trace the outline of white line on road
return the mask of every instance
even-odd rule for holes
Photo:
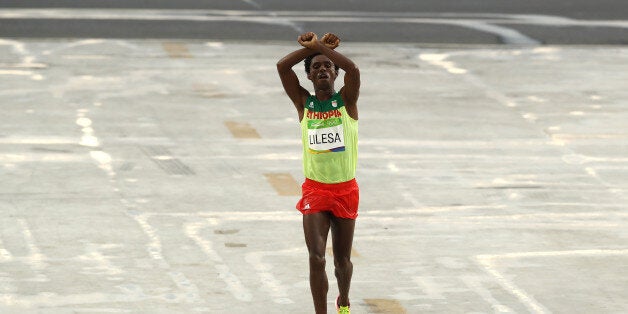
[[[528,295],[525,291],[518,287],[511,281],[503,276],[500,272],[495,269],[495,265],[490,260],[486,260],[479,257],[477,257],[477,260],[487,273],[494,277],[498,284],[507,291],[512,294],[516,297],[533,313],[541,314],[548,313],[548,310],[536,300],[532,296]]]
[[[237,299],[242,301],[249,302],[252,300],[252,296],[248,289],[243,285],[241,280],[231,271],[228,265],[224,262],[222,258],[213,248],[212,242],[208,239],[204,238],[200,234],[201,229],[212,224],[214,220],[210,218],[203,221],[186,224],[184,228],[186,234],[190,239],[194,240],[201,249],[215,264],[214,266],[218,273],[218,277],[227,285],[227,290]]]
[[[97,163],[99,168],[106,172],[109,177],[115,177],[115,173],[113,170],[111,155],[100,149],[100,141],[95,135],[92,126],[92,120],[86,117],[87,109],[79,109],[77,112],[77,117],[76,124],[82,127],[82,134],[81,141],[77,144],[92,148],[90,155]]]
[[[149,242],[147,245],[147,250],[150,256],[159,263],[159,266],[163,269],[172,269],[169,263],[164,258],[162,252],[162,244],[156,229],[148,221],[151,215],[147,214],[136,214],[131,216],[140,226],[143,231],[149,238]],[[203,299],[199,298],[199,288],[189,280],[183,273],[176,271],[168,271],[167,274],[171,279],[183,293],[182,297],[186,299],[188,303],[199,302],[203,302]]]
[[[13,255],[6,249],[5,249],[1,236],[0,239],[0,263],[5,262],[11,261],[13,259]]]
[[[517,252],[501,254],[488,254],[475,256],[478,259],[484,261],[493,261],[497,259],[503,259],[507,258],[511,259],[516,258],[550,257],[571,256],[605,256],[603,257],[612,256],[628,256],[628,249],[590,249],[586,250],[579,250],[557,251],[548,251],[526,252]]]
[[[461,276],[460,280],[468,287],[477,294],[489,304],[490,304],[495,313],[515,313],[511,308],[498,301],[492,294],[490,290],[483,286],[483,278],[478,276],[470,275],[464,275],[466,276]]]
[[[24,43],[19,41],[3,39],[0,38],[0,46],[6,45],[7,46],[11,46],[14,53],[21,57],[21,62],[16,64],[11,65],[10,67],[27,68],[44,68],[45,65],[35,62],[35,57],[31,55],[29,51],[25,47]],[[32,71],[16,70],[0,70],[0,74],[7,75],[11,75],[30,76],[31,79],[37,81],[43,80],[45,78],[41,74],[37,74]],[[0,16],[2,15],[2,11],[0,8]]]
[[[17,221],[21,228],[25,242],[29,252],[29,256],[27,258],[27,263],[31,266],[33,270],[37,272],[46,268],[48,265],[45,261],[47,258],[40,250],[35,243],[35,240],[29,227],[25,219],[18,219]]]
[[[277,251],[257,251],[248,253],[245,257],[246,262],[248,263],[256,270],[262,284],[266,287],[265,291],[269,293],[275,303],[280,304],[292,304],[295,302],[288,297],[289,286],[283,285],[281,281],[277,279],[271,271],[274,266],[270,263],[264,263],[263,260],[265,256],[281,256],[285,255],[289,256],[293,256],[298,252],[302,251],[302,248],[292,248],[294,249],[289,249]]]
[[[515,285],[511,280],[506,278],[497,268],[497,264],[498,260],[503,259],[531,258],[538,257],[552,257],[575,256],[596,256],[600,257],[615,256],[628,256],[628,249],[591,249],[587,250],[551,251],[527,252],[518,252],[499,254],[487,254],[475,256],[475,260],[490,274],[494,277],[501,286],[519,299],[528,309],[534,313],[548,313],[547,309],[530,295],[520,288]]]

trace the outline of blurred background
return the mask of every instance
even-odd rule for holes
[[[305,30],[338,32],[343,34],[347,41],[371,42],[446,43],[477,44],[524,43],[557,44],[598,44],[625,45],[628,40],[626,17],[628,10],[626,2],[619,0],[588,1],[584,0],[522,1],[476,0],[435,0],[417,1],[411,0],[381,1],[355,0],[333,1],[230,0],[172,1],[119,0],[101,1],[95,0],[71,1],[3,0],[0,4],[0,36],[30,38],[154,38],[263,40],[280,41],[289,40]]]

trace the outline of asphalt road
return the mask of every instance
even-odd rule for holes
[[[308,286],[307,259],[300,214],[294,209],[302,183],[300,131],[296,113],[275,73],[275,61],[298,46],[295,42],[267,43],[114,39],[0,39],[0,248],[0,313],[314,313]],[[352,256],[354,271],[350,295],[353,312],[366,314],[531,313],[537,314],[628,313],[627,269],[628,261],[628,109],[628,47],[558,46],[423,47],[412,44],[349,43],[341,47],[361,68],[359,165],[360,205]],[[330,312],[337,289],[330,247],[327,256]],[[300,81],[310,88],[303,70],[298,71]]]
[[[628,127],[628,63],[626,1],[310,1],[90,1],[0,1],[0,204],[0,313],[312,313],[307,273],[307,257],[299,214],[294,208],[302,183],[300,133],[296,114],[274,70],[277,59],[298,47],[295,38],[300,31],[337,32],[343,39],[342,50],[361,67],[359,180],[362,193],[352,256],[355,267],[350,294],[354,313],[628,313],[627,271],[628,259]],[[330,247],[327,254],[330,310],[337,290]],[[308,83],[303,70],[298,71],[301,82]]]
[[[235,1],[226,0],[210,1],[96,1],[30,1],[8,0],[0,2],[0,38],[160,38],[181,39],[291,41],[302,31],[337,32],[347,42],[401,42],[425,44],[508,44],[531,45],[546,44],[569,45],[628,45],[628,2],[616,0],[586,1],[582,0],[544,1],[508,1],[484,0],[462,1],[349,1],[302,1],[257,0]]]

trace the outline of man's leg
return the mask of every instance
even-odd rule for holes
[[[325,254],[327,238],[330,227],[330,220],[331,214],[327,212],[320,212],[318,213],[303,215],[303,225],[306,243],[309,254],[310,280],[310,286],[316,314],[325,314],[327,310],[327,303],[328,281],[325,269]]]
[[[349,305],[349,296],[348,298],[353,268],[352,263],[350,259],[351,255],[353,236],[354,234],[355,220],[351,219],[338,218],[332,216],[331,222],[332,240],[334,259],[335,271],[335,275],[337,279],[339,291],[338,305],[345,306]]]

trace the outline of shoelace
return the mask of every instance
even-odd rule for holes
[[[347,306],[340,306],[338,312],[338,314],[350,314],[350,308]]]

